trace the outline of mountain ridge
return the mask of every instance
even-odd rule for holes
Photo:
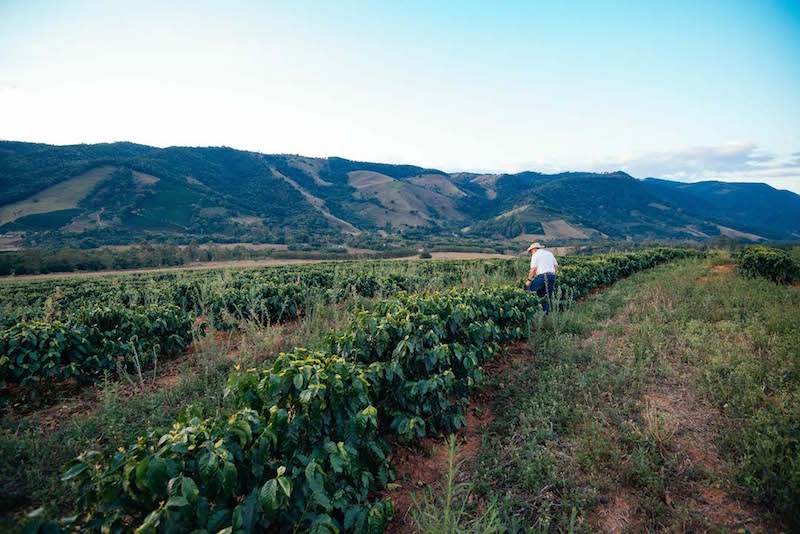
[[[544,239],[561,241],[594,239],[631,240],[705,239],[727,233],[754,239],[800,240],[800,196],[768,185],[709,181],[689,184],[654,178],[637,179],[624,172],[594,173],[577,171],[549,174],[532,171],[493,174],[443,171],[414,165],[362,162],[336,157],[319,158],[290,154],[266,154],[223,147],[154,147],[127,142],[61,146],[0,140],[0,234],[17,236],[28,244],[77,243],[87,246],[154,240],[201,240],[292,243],[341,243],[352,236],[401,234],[415,239],[435,235],[461,239],[508,240]]]

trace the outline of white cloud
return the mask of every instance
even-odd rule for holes
[[[783,155],[763,151],[755,143],[734,142],[716,146],[696,146],[673,151],[653,152],[609,159],[596,163],[593,167],[599,170],[607,171],[619,169],[639,178],[654,177],[687,182],[710,180],[737,182],[764,182],[781,189],[788,189],[800,194],[800,152]]]
[[[621,170],[637,178],[653,177],[686,182],[713,180],[733,182],[763,182],[779,189],[786,189],[800,194],[800,151],[789,154],[781,155],[762,150],[756,143],[732,142],[716,146],[696,146],[672,151],[650,152],[613,157],[592,161],[562,161],[556,158],[529,160],[521,162],[511,162],[483,168],[469,169],[473,172],[502,173],[514,173],[528,170],[549,173],[573,171],[609,172]],[[459,169],[449,168],[454,171]]]

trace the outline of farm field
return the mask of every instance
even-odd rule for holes
[[[738,276],[725,256],[702,258],[695,252],[658,249],[639,253],[563,258],[558,310],[545,319],[537,297],[518,289],[527,271],[525,259],[359,262],[16,281],[2,284],[3,411],[0,439],[0,493],[9,529],[27,511],[46,505],[30,523],[73,515],[80,526],[171,531],[274,528],[325,531],[459,531],[439,524],[447,511],[436,493],[428,496],[415,477],[425,465],[423,485],[437,489],[445,435],[455,433],[453,476],[471,485],[457,487],[466,507],[445,516],[474,531],[569,530],[739,528],[769,530],[793,523],[799,489],[786,481],[797,475],[797,384],[798,289]],[[757,366],[749,361],[754,349],[762,358]]]
[[[149,273],[180,271],[213,270],[237,268],[250,268],[325,263],[331,263],[332,260],[304,259],[278,258],[264,258],[266,259],[215,261],[198,262],[188,265],[158,268],[93,271],[63,272],[40,274],[28,274],[0,277],[0,284],[3,280],[14,281],[72,277],[88,277],[112,275],[144,274]],[[502,258],[511,259],[513,256],[476,252],[430,252],[431,259],[438,260],[450,259],[467,260]],[[389,258],[381,261],[409,261],[417,259],[418,255],[405,257]],[[366,251],[355,250],[353,254],[358,254]],[[357,260],[333,260],[334,261],[359,261]],[[565,252],[569,252],[568,248]]]

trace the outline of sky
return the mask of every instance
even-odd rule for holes
[[[604,2],[600,1],[366,2],[334,1],[118,2],[0,0],[0,139],[64,144],[129,141],[158,146],[225,146],[268,153],[289,153],[419,165],[447,170],[492,172],[588,170],[603,171],[624,170],[639,178],[651,176],[688,181],[711,179],[765,182],[800,193],[800,2],[734,1]]]

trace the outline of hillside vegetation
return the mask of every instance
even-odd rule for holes
[[[341,243],[365,235],[403,234],[408,237],[447,236],[451,239],[481,239],[573,241],[591,239],[704,239],[724,234],[755,240],[768,239],[791,240],[800,238],[800,196],[761,184],[681,184],[660,180],[637,180],[624,173],[565,173],[550,175],[531,172],[497,175],[443,172],[414,166],[358,162],[337,158],[310,158],[292,155],[268,155],[219,147],[200,148],[174,147],[162,149],[128,143],[64,146],[1,142],[0,147],[0,234],[19,236],[27,245],[75,245],[85,248],[150,240],[282,243],[318,246]]]

